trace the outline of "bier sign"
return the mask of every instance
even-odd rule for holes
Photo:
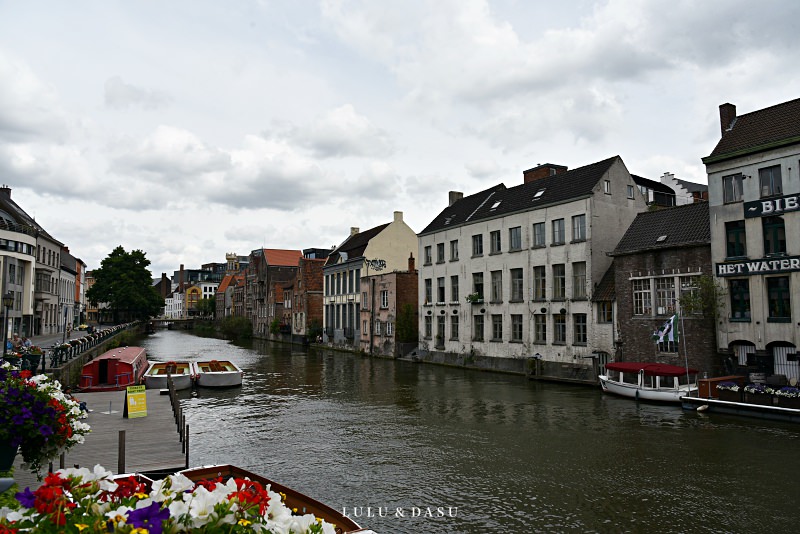
[[[782,197],[745,202],[743,206],[745,218],[763,217],[780,215],[786,212],[791,212],[800,210],[800,195],[787,195]]]
[[[146,394],[146,389],[144,385],[137,385],[135,386],[128,386],[126,389],[126,396],[123,417],[130,418],[144,417],[147,415]]]

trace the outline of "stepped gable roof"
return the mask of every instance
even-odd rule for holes
[[[497,218],[511,213],[529,211],[541,206],[556,204],[590,195],[600,179],[617,160],[622,161],[618,155],[608,159],[558,174],[542,178],[507,189],[503,183],[478,193],[462,198],[446,208],[419,234],[420,236],[477,221]]]
[[[264,248],[263,252],[267,265],[272,266],[298,266],[300,258],[302,258],[302,252],[298,250],[268,249]]]
[[[686,189],[689,193],[700,192],[708,192],[708,185],[704,184],[682,180],[677,178],[673,178],[676,182]]]
[[[614,250],[610,255],[617,256],[651,250],[684,246],[710,244],[710,232],[709,207],[707,202],[699,202],[684,205],[645,212],[638,214]]]
[[[701,159],[705,163],[711,163],[745,154],[774,148],[790,144],[800,143],[800,99],[796,99],[760,110],[737,116],[732,125],[724,134],[710,155]]]
[[[350,236],[340,245],[334,250],[330,254],[327,258],[325,265],[333,265],[337,263],[344,252],[348,259],[362,257],[365,250],[370,240],[384,230],[391,223],[386,223],[367,230]]]
[[[611,301],[615,300],[615,278],[616,266],[613,260],[603,276],[600,282],[595,289],[592,295],[592,301]]]

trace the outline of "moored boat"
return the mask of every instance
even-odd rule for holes
[[[229,387],[241,385],[243,380],[243,372],[237,365],[230,361],[226,360],[195,361],[194,363],[197,385],[201,387]]]
[[[681,397],[697,394],[697,370],[690,368],[672,365],[646,362],[613,362],[605,365],[608,374],[598,376],[603,391],[614,394],[639,400],[674,403],[681,403]]]
[[[191,362],[186,361],[170,361],[166,362],[153,362],[147,371],[144,375],[144,382],[147,389],[163,389],[168,387],[168,377],[172,377],[175,389],[180,390],[191,388],[194,375]]]
[[[148,368],[145,349],[141,347],[119,347],[108,351],[83,365],[79,382],[79,389],[88,392],[93,392],[122,390],[131,385],[138,385]]]
[[[306,495],[262,476],[238,467],[227,464],[216,465],[191,468],[178,472],[195,482],[220,479],[224,482],[231,478],[247,478],[264,486],[269,486],[272,491],[282,494],[286,506],[300,514],[311,513],[327,522],[335,525],[336,532],[341,534],[358,532],[364,534],[373,532],[367,529],[363,529],[350,517],[341,512]]]

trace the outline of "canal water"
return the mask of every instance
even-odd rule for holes
[[[800,426],[680,410],[676,407],[642,404],[601,394],[599,388],[532,382],[522,377],[364,357],[352,354],[254,341],[251,347],[177,331],[159,331],[141,341],[152,360],[212,358],[233,360],[247,372],[241,389],[184,391],[181,400],[190,430],[190,466],[232,463],[294,488],[355,517],[360,524],[382,533],[609,532],[745,532],[796,531],[800,517]]]

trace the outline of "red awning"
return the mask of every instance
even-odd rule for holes
[[[606,369],[620,372],[631,373],[637,373],[643,369],[646,376],[657,376],[676,377],[683,376],[687,374],[687,368],[673,365],[665,364],[642,362],[613,362],[605,365]],[[698,374],[698,370],[689,368],[688,374]]]

